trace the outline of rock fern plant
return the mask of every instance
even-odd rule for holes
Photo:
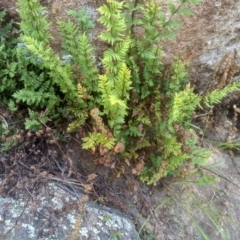
[[[65,21],[58,20],[58,26],[64,51],[71,56],[69,62],[63,62],[60,56],[54,52],[49,42],[52,37],[49,31],[50,25],[43,7],[36,0],[18,0],[19,12],[21,18],[18,45],[12,51],[5,40],[1,40],[0,53],[6,63],[1,63],[1,99],[13,109],[21,104],[28,108],[29,119],[25,121],[26,128],[35,131],[48,121],[56,121],[64,117],[71,120],[67,131],[73,131],[82,127],[87,121],[92,127],[87,136],[82,139],[82,147],[100,153],[103,163],[115,154],[119,154],[123,162],[131,165],[133,173],[140,175],[140,179],[148,184],[156,184],[161,178],[174,173],[179,166],[183,165],[186,161],[201,164],[208,157],[209,153],[198,146],[197,137],[191,125],[192,116],[196,108],[208,107],[219,102],[228,94],[239,89],[240,82],[235,82],[220,90],[214,90],[202,96],[195,93],[188,81],[188,66],[180,57],[176,57],[169,69],[165,67],[163,61],[164,52],[162,46],[164,41],[169,41],[174,38],[174,31],[181,26],[177,17],[191,14],[189,6],[201,2],[197,0],[180,0],[178,4],[168,3],[169,13],[167,17],[159,5],[154,1],[129,0],[127,3],[114,0],[108,0],[98,10],[100,17],[98,21],[104,28],[99,37],[107,47],[102,54],[101,62],[103,69],[98,69],[94,56],[94,47],[91,43],[88,32],[94,25],[93,21],[88,17],[84,9],[77,11],[68,11],[69,18]]]

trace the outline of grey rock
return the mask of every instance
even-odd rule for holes
[[[240,239],[240,229],[239,225],[240,215],[240,210],[239,206],[240,198],[240,171],[239,156],[232,158],[223,152],[219,152],[214,154],[210,157],[206,166],[199,173],[196,170],[192,171],[192,176],[185,179],[171,179],[164,187],[161,191],[156,189],[151,197],[152,203],[155,203],[155,217],[153,217],[144,225],[148,229],[153,228],[155,239],[190,240],[198,240],[209,239],[214,240],[227,239],[236,240]],[[205,184],[199,181],[201,174],[207,174],[213,180],[211,184]],[[204,238],[202,232],[209,238]]]
[[[53,183],[47,183],[42,189],[41,193],[32,199],[32,196],[27,194],[21,194],[20,199],[6,198],[0,197],[0,239],[14,240],[18,239],[31,240],[35,239],[56,240],[64,240],[69,238],[75,230],[77,218],[81,223],[77,238],[70,238],[73,239],[82,239],[80,240],[91,239],[97,240],[104,239],[131,239],[135,240],[137,237],[137,232],[132,222],[116,210],[104,207],[101,207],[96,204],[89,202],[85,204],[85,209],[79,213],[79,201],[77,197],[70,194]],[[84,194],[78,193],[79,200]]]

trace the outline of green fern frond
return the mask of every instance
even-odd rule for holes
[[[81,32],[83,33],[87,31],[89,29],[94,27],[94,23],[87,13],[87,11],[86,7],[82,7],[82,8],[76,11],[74,10],[69,10],[68,9],[67,14],[77,20],[80,26]]]
[[[108,80],[107,75],[99,75],[99,83],[98,81],[99,88],[102,93],[103,96],[102,96],[104,100],[105,96],[107,97],[111,92],[111,91],[113,88],[114,87],[113,82],[109,81]]]
[[[110,150],[111,149],[113,148],[116,141],[114,138],[109,138],[103,133],[89,133],[88,137],[85,137],[81,140],[83,140],[82,148],[85,149],[90,149],[95,152],[96,151],[96,147],[101,145]]]
[[[113,0],[107,0],[107,5],[104,5],[97,9],[101,15],[100,19],[99,17],[99,22],[105,26],[107,30],[102,32],[100,35],[100,39],[112,45],[112,46],[117,42],[119,41],[123,41],[125,36],[124,33],[126,30],[126,23],[125,25],[123,14],[122,15],[123,2],[117,2]]]
[[[77,54],[78,44],[76,39],[79,29],[73,22],[68,19],[67,21],[63,21],[59,20],[57,22],[58,28],[60,32],[60,36],[63,41],[62,45],[63,49],[64,49],[70,53],[75,61],[76,61],[75,58],[77,58]]]
[[[41,59],[42,59],[42,63],[45,68],[50,70],[49,74],[50,76],[53,80],[60,88],[63,93],[65,93],[66,98],[70,100],[75,102],[78,101],[78,97],[76,89],[76,85],[72,82],[71,78],[73,74],[70,66],[66,64],[66,65],[62,66],[62,62],[60,61],[58,57],[50,47],[30,37],[25,37],[24,39],[26,43],[28,48],[30,51]]]
[[[23,34],[22,36],[29,36],[43,44],[47,44],[48,42],[52,37],[50,33],[49,32],[50,25],[48,21],[47,20],[47,15],[43,13],[47,9],[41,5],[40,5],[39,1],[33,0],[18,0],[17,3],[19,7],[19,14],[21,18],[20,27]]]
[[[104,52],[104,56],[102,60],[104,67],[108,69],[115,74],[119,71],[118,70],[122,67],[122,65],[125,61],[127,53],[129,49],[131,41],[128,37],[123,40],[125,41],[118,42],[111,50],[111,48],[107,50]]]
[[[177,137],[176,138],[173,134],[170,138],[164,138],[164,152],[163,154],[165,159],[167,159],[171,156],[180,156],[182,153],[181,149],[182,145],[182,143],[178,142]]]
[[[58,98],[55,96],[47,92],[35,92],[31,90],[23,89],[22,89],[13,94],[13,97],[17,99],[17,101],[20,101],[25,102],[29,105],[33,105],[43,107],[45,106],[45,101],[47,100],[49,105],[48,105],[49,107],[53,106],[58,102]]]
[[[219,104],[223,98],[227,96],[230,93],[232,93],[240,89],[240,81],[235,81],[237,82],[234,82],[230,85],[227,86],[222,89],[217,89],[209,93],[205,96],[203,97],[202,102],[204,104],[208,107],[209,107],[214,104]]]
[[[130,81],[131,74],[130,70],[127,68],[126,64],[123,64],[118,73],[116,82],[115,83],[115,91],[120,99],[128,100],[129,98],[129,92],[131,89],[131,79]]]
[[[95,61],[93,57],[93,48],[90,43],[88,38],[86,32],[81,32],[78,27],[73,24],[69,19],[68,22],[58,21],[58,24],[63,42],[63,46],[66,51],[71,54],[73,63],[77,65],[79,72],[80,77],[81,75],[83,85],[87,88],[87,91],[89,95],[93,94],[98,92],[97,77],[98,72]]]
[[[193,89],[191,88],[189,83],[184,90],[174,95],[173,104],[169,116],[171,124],[173,122],[182,123],[191,121],[192,115],[197,106],[200,106],[200,102],[201,98],[200,96],[193,93]]]
[[[78,50],[79,61],[78,61],[80,69],[81,74],[83,77],[83,83],[84,85],[87,89],[89,94],[96,93],[99,91],[98,88],[98,80],[97,82],[98,76],[97,74],[98,72],[95,61],[93,57],[93,49],[89,42],[87,35],[85,33],[79,36],[79,52]]]

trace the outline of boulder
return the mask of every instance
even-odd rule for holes
[[[53,183],[47,183],[38,189],[39,194],[34,196],[25,192],[19,195],[17,199],[0,196],[0,239],[16,240],[17,239],[31,240],[36,239],[55,240],[78,239],[84,240],[91,239],[101,240],[102,239],[121,239],[136,240],[138,235],[134,225],[130,219],[118,210],[111,208],[104,207],[92,202],[81,204],[81,200],[84,194],[62,185]]]

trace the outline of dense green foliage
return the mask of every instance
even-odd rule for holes
[[[7,25],[2,32],[0,51],[1,59],[0,72],[1,80],[0,95],[1,99],[12,111],[17,110],[20,105],[28,108],[28,118],[25,122],[26,129],[37,131],[44,125],[52,121],[56,122],[63,118],[71,120],[67,131],[73,131],[81,128],[86,122],[90,123],[92,128],[87,137],[83,138],[82,148],[90,149],[103,155],[121,154],[122,160],[135,166],[135,174],[140,174],[140,179],[148,184],[156,184],[159,179],[175,172],[177,168],[187,161],[200,164],[204,162],[209,153],[198,146],[197,137],[191,126],[192,116],[196,108],[207,107],[220,102],[222,98],[240,88],[240,82],[236,82],[220,90],[215,90],[204,96],[196,95],[188,82],[188,65],[178,56],[167,70],[163,63],[164,52],[162,48],[163,41],[169,41],[174,38],[174,31],[181,26],[177,17],[192,14],[188,5],[197,4],[200,0],[180,0],[178,5],[169,2],[169,16],[167,17],[156,2],[152,0],[146,1],[130,0],[126,3],[113,0],[108,0],[98,10],[100,17],[98,21],[102,24],[104,28],[99,37],[106,45],[107,49],[103,52],[101,62],[103,69],[98,68],[94,56],[94,49],[88,36],[89,32],[94,25],[84,9],[77,11],[68,11],[69,19],[66,21],[58,20],[58,26],[64,52],[72,57],[64,63],[51,47],[49,41],[52,37],[49,31],[50,25],[44,12],[44,8],[35,0],[18,0],[19,11],[21,18],[19,39],[8,42],[6,37],[12,25]],[[137,33],[136,29],[140,30],[141,34]]]

